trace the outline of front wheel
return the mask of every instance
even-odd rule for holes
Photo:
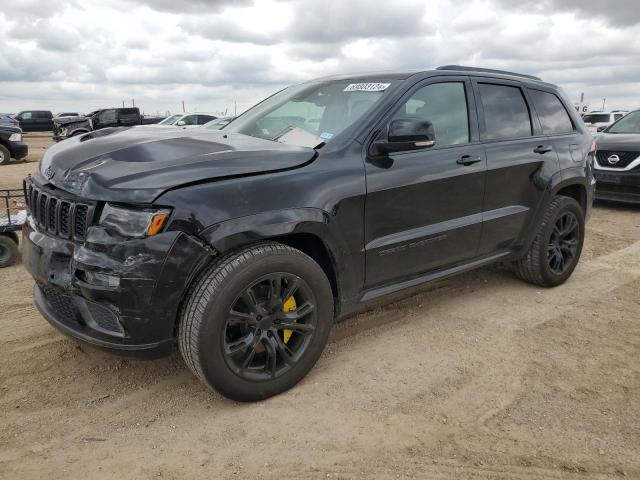
[[[10,232],[9,234],[0,234],[0,268],[8,267],[14,264],[18,256],[18,247],[17,240],[14,233]]]
[[[300,251],[282,244],[271,242],[255,245],[222,257],[201,274],[191,289],[181,315],[178,331],[179,348],[186,363],[199,379],[228,398],[241,401],[261,400],[285,391],[300,381],[312,368],[320,356],[327,341],[333,318],[333,297],[331,287],[325,273],[315,261]]]
[[[514,263],[514,270],[517,276],[527,282],[546,287],[552,287],[562,284],[570,277],[578,263],[583,246],[585,233],[584,213],[577,201],[572,198],[559,196],[553,199],[548,206],[536,235],[526,255]]]
[[[0,165],[5,165],[9,163],[11,159],[11,155],[10,152],[4,145],[0,144]]]

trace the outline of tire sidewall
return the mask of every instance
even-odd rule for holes
[[[562,284],[571,276],[579,261],[584,243],[585,233],[585,228],[584,213],[580,205],[573,198],[564,197],[550,217],[549,221],[545,227],[542,239],[543,239],[539,253],[539,260],[541,268],[541,273],[545,282],[551,286],[556,286]],[[555,274],[551,269],[548,259],[547,247],[554,227],[559,217],[568,212],[572,212],[576,217],[580,229],[578,241],[578,247],[572,264],[568,270],[561,275]]]
[[[204,308],[198,347],[199,362],[205,379],[226,397],[243,401],[267,398],[290,388],[300,381],[314,366],[321,354],[327,341],[333,318],[333,298],[331,288],[325,274],[315,262],[304,254],[272,253],[259,256],[250,262],[241,264],[223,282]],[[253,382],[240,377],[230,369],[224,357],[223,348],[224,330],[228,312],[238,295],[259,278],[275,272],[285,272],[299,276],[308,284],[315,298],[316,310],[316,331],[304,355],[292,369],[280,377],[264,382]]]
[[[0,144],[0,165],[4,165],[8,164],[11,160],[11,154],[10,152],[4,145]]]
[[[5,258],[0,258],[0,268],[8,267],[15,263],[18,255],[18,246],[16,242],[8,235],[0,235],[0,248]]]

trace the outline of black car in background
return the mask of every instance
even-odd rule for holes
[[[81,117],[62,117],[53,119],[53,139],[57,141],[96,130],[109,127],[128,127],[145,124],[155,124],[162,120],[162,118],[146,118],[141,115],[140,110],[136,107],[130,108],[115,108],[98,110]]]
[[[595,166],[595,176],[597,181],[596,190],[596,198],[598,199],[640,204],[640,110],[630,113],[609,127],[597,137],[597,160]]]
[[[45,132],[52,131],[53,125],[53,115],[51,111],[37,110],[28,110],[19,112],[19,113],[13,117],[19,122],[19,125],[23,132]]]
[[[9,163],[12,158],[19,160],[27,156],[28,152],[28,145],[22,141],[22,133],[21,129],[17,127],[0,125],[0,165],[5,165]]]
[[[594,141],[572,106],[557,87],[534,77],[451,65],[427,72],[389,73],[324,78],[288,88],[259,103],[219,131],[202,128],[188,130],[116,128],[68,139],[46,150],[38,171],[24,183],[30,217],[24,228],[23,262],[35,280],[35,303],[45,318],[62,332],[82,342],[123,354],[157,357],[178,348],[188,366],[202,382],[229,397],[245,401],[263,399],[292,387],[308,373],[323,352],[332,323],[387,295],[492,263],[509,264],[518,277],[537,286],[552,287],[567,281],[579,261],[592,202]]]
[[[19,122],[12,117],[8,115],[4,114],[0,114],[0,126],[6,126],[19,127]]]

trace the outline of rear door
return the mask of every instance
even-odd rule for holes
[[[558,170],[558,161],[553,144],[542,132],[536,116],[529,104],[524,87],[520,82],[482,78],[478,77],[473,82],[478,100],[480,135],[487,157],[487,174],[483,205],[483,232],[478,254],[482,255],[515,247],[528,222],[532,221],[539,201],[548,182],[548,177]]]
[[[52,113],[47,111],[41,111],[37,112],[34,112],[34,116],[36,120],[37,126],[38,131],[51,131],[53,126],[52,119]]]
[[[483,147],[479,142],[473,89],[468,77],[433,77],[418,84],[408,91],[378,127],[383,133],[392,120],[400,118],[413,118],[430,121],[435,129],[436,145],[428,149],[398,152],[385,155],[373,155],[370,149],[366,163],[367,191],[365,217],[366,285],[370,287],[388,283],[462,262],[475,256],[481,233],[482,215],[481,211],[485,179],[486,163]]]
[[[557,154],[561,169],[571,168],[577,162],[581,163],[583,158],[589,150],[590,142],[578,131],[569,114],[566,106],[561,100],[557,93],[550,89],[529,87],[526,91],[537,114],[543,134],[548,137],[550,144]]]

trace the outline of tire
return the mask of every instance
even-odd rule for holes
[[[0,165],[5,165],[9,163],[11,159],[11,154],[7,147],[3,146],[5,145],[0,144]]]
[[[545,287],[554,287],[563,283],[571,276],[579,260],[584,242],[585,229],[584,212],[578,202],[572,198],[561,196],[557,196],[551,201],[546,210],[533,242],[525,256],[513,263],[513,270],[518,277],[526,282]],[[560,228],[564,225],[569,225],[571,217],[575,220],[575,228],[565,240],[559,240],[558,232],[567,231],[571,227]],[[560,263],[558,255],[567,257]]]
[[[177,336],[179,349],[188,367],[205,385],[231,399],[239,401],[257,401],[279,394],[294,386],[310,371],[319,358],[326,344],[333,320],[334,307],[331,286],[322,268],[311,258],[299,250],[274,242],[264,242],[230,253],[215,261],[203,271],[195,281],[185,299],[179,321]],[[292,298],[295,310],[287,310]]]
[[[14,264],[18,256],[18,244],[8,235],[0,234],[0,268],[8,267]]]

